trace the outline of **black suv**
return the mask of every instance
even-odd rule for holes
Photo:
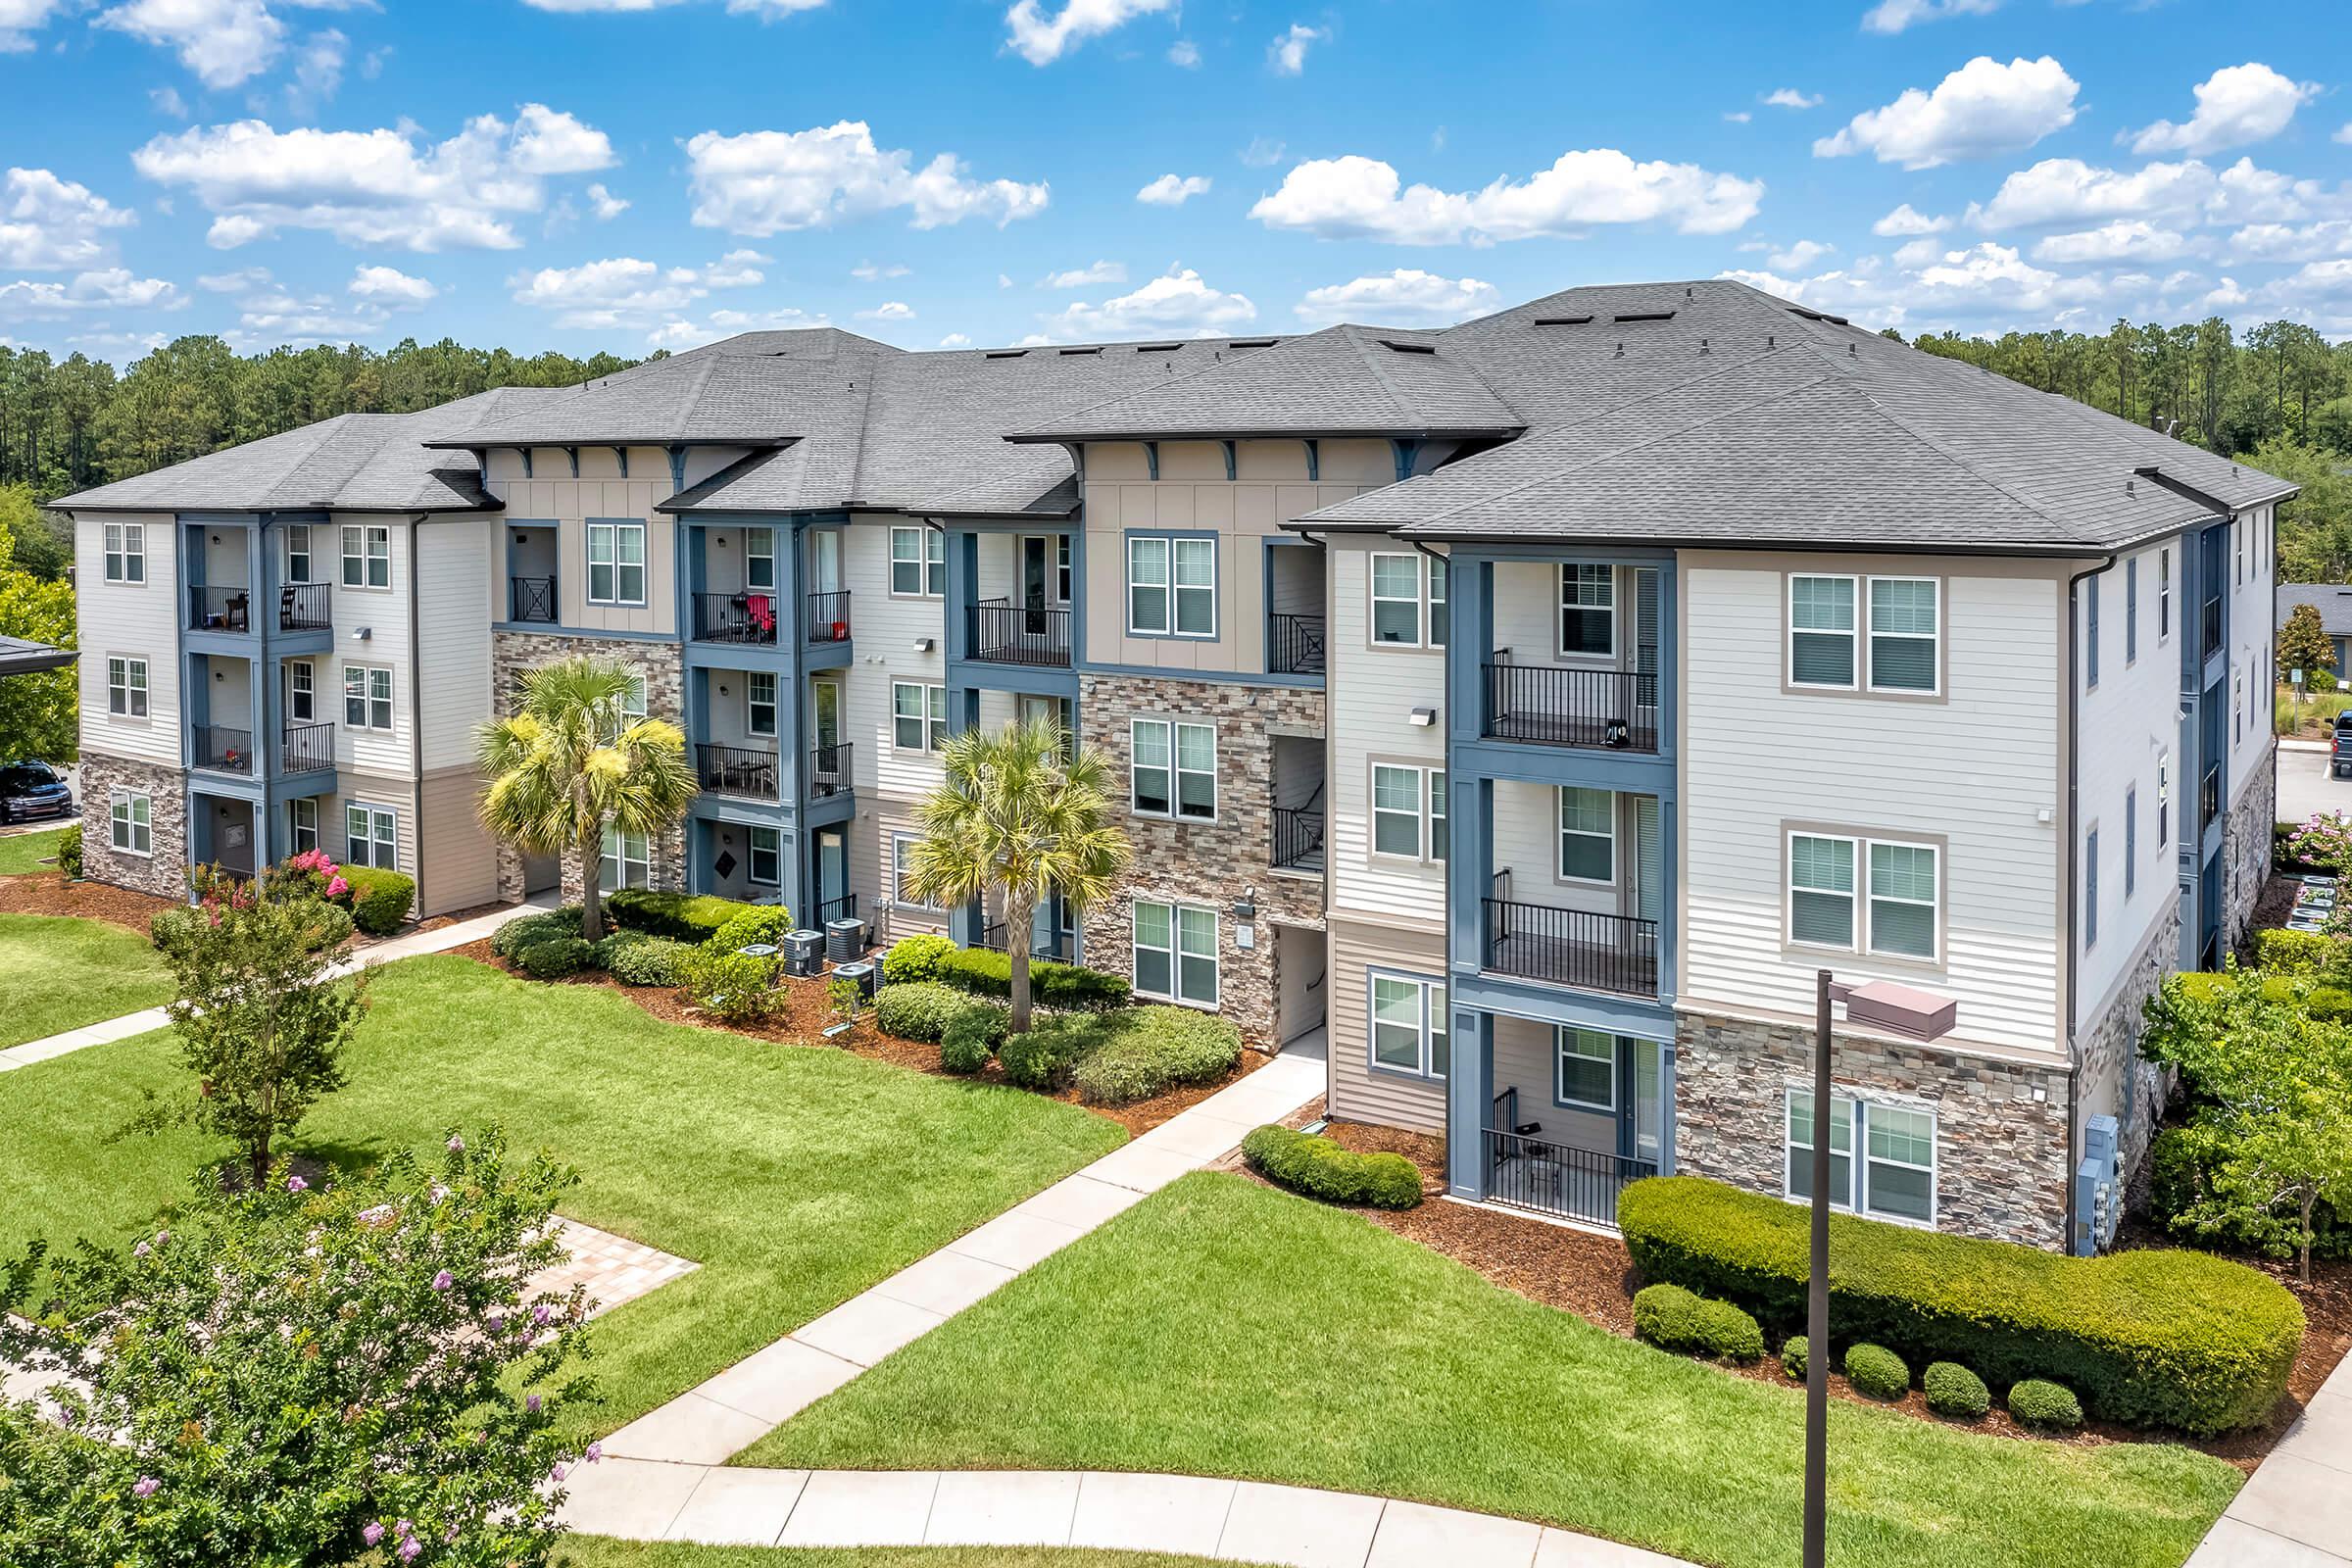
[[[29,760],[0,763],[0,824],[20,822],[45,817],[64,817],[75,814],[75,804],[66,780],[46,762]]]

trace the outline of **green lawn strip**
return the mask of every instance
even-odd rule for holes
[[[600,1537],[567,1537],[557,1559],[575,1568],[1237,1568],[1232,1562],[1182,1555],[1060,1547],[912,1547],[791,1548],[634,1543]]]
[[[561,1208],[569,1216],[698,1261],[702,1268],[598,1319],[591,1366],[607,1397],[596,1424],[607,1431],[673,1396],[1120,1144],[1126,1135],[1111,1121],[1034,1095],[907,1072],[832,1049],[778,1046],[713,1030],[662,1023],[608,988],[526,983],[462,957],[410,958],[373,972],[371,1008],[346,1060],[350,1085],[315,1109],[294,1141],[300,1151],[348,1168],[402,1147],[437,1144],[450,1125],[475,1131],[500,1121],[516,1149],[546,1148],[582,1174]],[[222,1146],[190,1131],[106,1143],[136,1106],[142,1086],[179,1092],[185,1083],[169,1032],[159,1032],[11,1072],[0,1096],[0,1148],[10,1151],[9,1202],[0,1213],[0,1239],[11,1252],[26,1239],[123,1241],[183,1193],[191,1172]]]
[[[41,870],[54,862],[62,827],[0,837],[0,876],[22,875]]]
[[[149,942],[136,932],[101,920],[0,913],[0,1048],[21,1044],[159,1004],[171,999],[172,985],[166,965]]]
[[[1130,1210],[768,1435],[736,1462],[775,1467],[1108,1469],[1236,1476],[1410,1498],[1547,1522],[1728,1568],[1784,1568],[1799,1556],[1802,1395],[1644,1347],[1491,1285],[1471,1270],[1351,1215],[1223,1174],[1194,1174]],[[1832,1560],[1889,1568],[2177,1568],[2240,1484],[2233,1468],[2175,1445],[2070,1446],[1986,1437],[1840,1401],[1831,1408]]]

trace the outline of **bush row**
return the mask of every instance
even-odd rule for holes
[[[1003,999],[1010,996],[1010,958],[1004,954],[979,949],[958,949],[950,939],[933,933],[903,938],[885,954],[883,975],[887,983],[934,981],[975,994]],[[1077,965],[1033,957],[1029,965],[1032,999],[1037,1004],[1061,1009],[1104,1009],[1122,1006],[1131,999],[1131,984],[1125,977]]]
[[[2311,973],[2263,974],[2260,993],[2266,1002],[2295,1004],[2314,1018],[2336,1022],[2352,1021],[2352,986],[2335,982],[2340,969]],[[2215,972],[2181,972],[2167,980],[2168,994],[2175,989],[2191,1001],[2214,1001],[2223,987],[2232,983],[2232,975]],[[2320,933],[2291,933],[2298,936],[2313,935],[2333,941]]]
[[[1401,1155],[1385,1152],[1365,1154],[1347,1151],[1331,1140],[1269,1124],[1253,1129],[1243,1141],[1242,1152],[1250,1167],[1280,1186],[1331,1202],[1399,1209],[1417,1206],[1422,1197],[1420,1170]]]
[[[640,889],[621,889],[605,896],[604,907],[613,922],[626,928],[688,943],[702,944],[716,935],[728,922],[744,912],[770,907],[712,896],[692,896],[681,893]]]
[[[1732,1303],[1710,1300],[1672,1283],[1648,1284],[1635,1295],[1633,1308],[1636,1335],[1661,1348],[1741,1363],[1752,1362],[1763,1354],[1764,1339],[1755,1318]]]
[[[1841,1341],[1870,1341],[1918,1359],[1962,1361],[1997,1385],[2051,1378],[2076,1390],[2092,1413],[2118,1423],[2165,1425],[2199,1436],[2227,1431],[2260,1420],[2283,1394],[2305,1324],[2302,1308],[2284,1288],[2243,1264],[2186,1251],[2141,1250],[2082,1259],[1839,1215],[1832,1217],[1832,1328]],[[1808,1272],[1808,1215],[1803,1207],[1696,1177],[1663,1177],[1632,1183],[1620,1198],[1618,1224],[1643,1276],[1740,1304],[1773,1327],[1796,1326],[1803,1321]]]
[[[613,930],[593,945],[580,936],[581,912],[577,905],[509,920],[490,938],[492,951],[536,979],[560,979],[587,970],[602,970],[632,986],[671,986],[679,984],[683,958],[695,950],[674,940],[625,928]]]

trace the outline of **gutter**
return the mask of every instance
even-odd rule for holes
[[[2069,1064],[2068,1114],[2065,1160],[2061,1175],[2061,1212],[2070,1252],[2073,1231],[2073,1182],[2079,1155],[2082,1058],[2078,1028],[2079,952],[2078,942],[2080,848],[2078,798],[2080,789],[2080,710],[2082,690],[2078,665],[2081,631],[2080,585],[2086,579],[2111,569],[2120,558],[2121,550],[2109,552],[2100,564],[2084,568],[2067,579],[2068,623],[2066,725],[2067,754],[2065,880],[2067,911],[2062,930],[2065,943],[2065,1036]]]

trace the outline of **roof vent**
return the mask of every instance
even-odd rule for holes
[[[1671,310],[1660,312],[1635,313],[1618,314],[1612,318],[1618,323],[1655,321],[1672,319],[1676,313]]]
[[[1268,338],[1229,340],[1228,347],[1236,350],[1264,348],[1274,346],[1278,339]]]
[[[1434,355],[1436,351],[1435,345],[1401,340],[1379,339],[1381,345],[1393,351],[1405,354]]]
[[[1161,353],[1174,352],[1184,347],[1182,343],[1172,342],[1170,343],[1152,343],[1135,345],[1135,353]]]
[[[1094,346],[1062,348],[1056,352],[1061,357],[1069,357],[1099,355],[1102,352],[1102,346]]]
[[[1590,324],[1594,318],[1590,315],[1536,318],[1532,324],[1538,327]]]
[[[992,360],[1004,360],[1025,357],[1028,351],[1024,349],[1011,349],[1005,350],[986,351],[985,358]]]

